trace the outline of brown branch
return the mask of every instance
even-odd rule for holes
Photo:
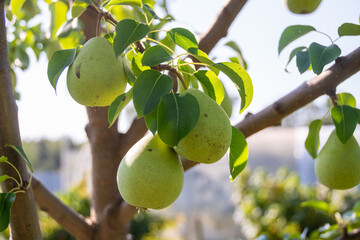
[[[259,113],[246,116],[244,120],[236,125],[237,128],[242,131],[245,136],[247,137],[265,128],[279,124],[283,118],[311,102],[320,96],[328,93],[331,89],[335,89],[337,85],[338,85],[354,74],[360,71],[360,47],[351,53],[337,61],[333,66],[316,77],[303,83],[297,88],[261,111]]]
[[[43,211],[47,213],[65,229],[79,240],[87,240],[91,239],[94,235],[95,231],[95,227],[88,223],[86,219],[81,215],[66,205],[59,199],[54,195],[35,177],[34,177],[31,185],[34,192],[36,202],[39,208]]]
[[[215,46],[219,41],[222,38],[226,36],[229,28],[238,14],[246,3],[248,0],[230,0],[224,7],[211,27],[201,38],[198,45],[201,50],[208,54]]]

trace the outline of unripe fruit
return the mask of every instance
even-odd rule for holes
[[[213,163],[221,159],[229,148],[232,134],[231,124],[227,115],[223,109],[212,99],[204,93],[196,89],[192,88],[181,93],[181,95],[190,94],[197,99],[200,109],[199,119],[197,124],[193,130],[180,141],[178,145],[174,148],[177,153],[185,158],[196,162],[205,163]]]
[[[74,61],[68,70],[67,77],[67,86],[71,96],[80,104],[87,106],[108,106],[114,101],[116,97],[122,94],[125,90],[127,82],[127,77],[124,71],[123,66],[122,57],[120,56],[116,58],[113,48],[109,41],[103,37],[96,37],[89,40],[79,51]]]
[[[354,187],[360,183],[360,149],[359,145],[353,136],[344,144],[338,139],[335,129],[331,134],[329,138],[317,157],[315,161],[315,173],[320,183],[332,189],[348,189]]]
[[[120,193],[124,200],[131,205],[142,208],[162,209],[173,203],[178,197],[182,190],[184,178],[184,172],[183,167],[178,155],[172,149],[162,142],[158,135],[148,134],[136,143],[126,154],[122,160],[118,169],[117,180]]]
[[[308,14],[313,12],[317,9],[321,2],[321,0],[283,0],[290,11],[296,14]]]

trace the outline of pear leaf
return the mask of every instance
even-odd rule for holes
[[[310,59],[311,63],[314,73],[319,74],[321,73],[324,67],[324,66],[333,61],[340,56],[341,52],[341,49],[335,44],[333,44],[327,47],[314,42],[310,45],[309,49]]]
[[[48,64],[47,74],[49,79],[50,83],[56,91],[56,87],[58,79],[60,75],[66,67],[67,67],[72,64],[75,58],[76,52],[76,48],[72,49],[70,49],[60,50],[54,53],[51,58]]]
[[[285,67],[285,71],[288,72],[289,72],[287,69],[287,67],[291,61],[296,55],[297,53],[302,51],[303,50],[307,48],[303,46],[296,48],[290,53],[288,61]]]
[[[26,0],[11,0],[10,4],[11,6],[12,13],[17,16],[18,16],[19,12],[20,14],[20,9],[21,9]]]
[[[200,70],[196,72],[195,71],[194,75],[200,82],[206,94],[216,101],[219,105],[220,105],[224,97],[224,89],[222,83],[214,72],[207,70]]]
[[[147,49],[143,54],[141,61],[142,65],[147,66],[154,66],[164,62],[172,60],[172,58],[169,54],[163,47],[159,45],[155,45]]]
[[[0,193],[0,232],[4,231],[8,227],[10,220],[10,213],[13,202],[14,203],[16,196],[14,193],[10,192],[6,193]]]
[[[309,132],[305,142],[305,147],[308,152],[312,157],[314,159],[317,157],[318,151],[320,145],[320,141],[319,134],[322,124],[322,121],[319,119],[312,121],[309,126]]]
[[[249,151],[247,142],[246,141],[245,136],[237,128],[232,126],[232,137],[230,145],[229,159],[230,173],[230,180],[233,181],[243,170],[246,166],[248,158]]]
[[[360,25],[355,24],[351,23],[344,23],[338,28],[338,32],[339,36],[355,36],[360,35]]]
[[[243,56],[239,46],[233,41],[230,41],[225,44],[225,45],[233,49],[238,55],[238,56],[235,61],[235,58],[230,58],[230,61],[239,63],[240,65],[246,69],[248,65]]]
[[[308,201],[303,201],[300,206],[303,207],[308,207],[320,210],[328,213],[329,211],[330,213],[330,208],[328,203],[324,201],[318,200],[306,200]]]
[[[114,40],[114,50],[117,57],[123,53],[128,46],[135,42],[140,40],[145,37],[148,33],[150,29],[148,25],[141,23],[131,19],[124,19],[119,22],[116,26],[115,31],[116,34]]]
[[[29,168],[31,172],[32,173],[33,173],[33,169],[31,164],[23,149],[21,147],[9,144],[6,144],[5,147],[9,147],[16,151],[23,159]]]
[[[171,147],[176,146],[180,141],[183,138],[195,127],[198,121],[200,112],[200,108],[198,103],[195,97],[190,94],[186,94],[182,96],[178,94],[170,93],[169,94],[162,96],[157,110],[157,121],[158,133],[161,140]]]
[[[285,29],[282,34],[279,41],[278,54],[280,54],[283,49],[289,44],[300,37],[312,31],[316,31],[317,30],[313,27],[308,25],[292,25],[294,26],[290,26]]]
[[[109,0],[111,1],[107,1],[103,3],[103,7],[106,7],[108,10],[110,6],[117,5],[123,5],[136,6],[141,7],[142,5],[142,4],[141,0]]]
[[[155,108],[152,112],[144,116],[145,120],[145,123],[147,127],[152,133],[154,136],[157,130],[157,108]]]
[[[184,28],[174,28],[168,31],[167,30],[167,35],[175,44],[184,49],[188,52],[191,53],[196,53],[198,49],[198,43],[194,35],[188,30]]]
[[[253,96],[253,87],[251,79],[249,75],[245,69],[240,65],[236,63],[230,62],[223,62],[221,63],[216,63],[214,66],[219,69],[229,77],[235,84],[239,93],[241,100],[241,102],[240,113],[244,111],[250,104],[252,100]]]
[[[169,93],[173,86],[173,81],[171,77],[167,75],[161,74],[160,72],[150,69],[152,70],[147,70],[142,72],[137,78],[135,82],[133,87],[134,95],[133,103],[139,118],[152,112],[158,105],[160,101],[161,96]]]
[[[338,105],[331,108],[331,115],[336,128],[336,133],[341,142],[345,144],[349,138],[353,135],[353,131],[354,132],[359,119],[358,113],[356,109],[350,106],[346,105]]]
[[[4,175],[0,175],[0,183],[1,183],[10,178],[11,177],[5,174]]]
[[[307,50],[303,51],[300,51],[296,53],[296,62],[299,72],[302,74],[308,70],[310,66],[310,60],[309,51]]]
[[[75,18],[81,15],[85,10],[87,8],[88,4],[82,1],[79,0],[75,0],[71,8],[71,14],[72,18]]]
[[[356,108],[356,100],[354,96],[349,93],[340,93],[335,96],[337,96],[338,104],[342,105],[346,105],[350,106],[354,108]]]
[[[133,88],[132,88],[126,93],[124,93],[119,96],[113,101],[109,107],[108,112],[108,114],[109,128],[112,126],[119,115],[120,113],[126,105],[130,102],[133,97]]]
[[[5,162],[9,159],[8,158],[4,156],[0,156],[0,163]]]

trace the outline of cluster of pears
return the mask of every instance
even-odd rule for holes
[[[359,145],[353,135],[345,144],[340,141],[337,135],[335,129],[331,134],[327,141],[315,160],[315,173],[320,183],[332,189],[348,189],[354,187],[360,183],[360,149]]]
[[[108,106],[114,101],[116,97],[124,93],[127,82],[127,77],[124,70],[122,56],[116,57],[111,43],[105,37],[94,37],[87,41],[79,50],[73,63],[69,67],[67,75],[67,87],[72,98],[80,104],[87,106]]]
[[[137,142],[126,154],[122,160],[118,169],[117,179],[120,192],[125,201],[134,206],[141,208],[163,209],[173,203],[179,196],[183,187],[184,171],[180,160],[179,155],[189,160],[201,163],[213,163],[221,159],[229,148],[232,134],[230,121],[225,111],[212,99],[204,93],[196,89],[188,89],[180,95],[190,94],[197,99],[200,109],[199,119],[197,124],[191,132],[182,139],[176,147],[171,148],[163,142],[157,134],[153,135],[150,133]]]
[[[321,2],[321,0],[283,0],[290,11],[296,14],[308,14],[313,12],[317,9]]]

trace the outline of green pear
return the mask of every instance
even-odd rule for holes
[[[162,142],[158,135],[148,134],[140,140],[126,153],[119,166],[117,174],[117,180],[120,193],[124,200],[131,205],[142,208],[161,209],[166,207],[173,203],[178,197],[182,190],[184,178],[184,172],[183,167],[178,155],[172,149]]]
[[[224,110],[228,116],[230,118],[232,114],[233,107],[232,106],[232,102],[229,95],[228,94],[225,88],[224,89],[224,98],[221,103],[220,105]]]
[[[174,149],[180,155],[189,160],[201,163],[213,163],[221,159],[229,148],[232,134],[231,124],[227,115],[223,109],[212,99],[204,93],[194,88],[191,88],[181,93],[181,95],[190,94],[196,98],[199,104],[200,110],[199,119],[197,124],[191,132],[182,139]]]
[[[315,173],[320,183],[332,189],[348,189],[354,187],[360,183],[360,149],[359,145],[353,136],[344,144],[338,138],[335,129],[331,134],[329,138],[324,146],[315,160]]]
[[[321,2],[321,0],[283,0],[290,11],[296,14],[308,14],[313,12],[317,9]]]
[[[74,61],[68,70],[67,77],[67,86],[72,98],[80,104],[87,106],[107,106],[111,104],[116,97],[122,94],[125,90],[127,82],[127,77],[124,71],[123,64],[123,60],[121,56],[116,58],[112,45],[105,37],[96,37],[89,40],[79,51]]]

